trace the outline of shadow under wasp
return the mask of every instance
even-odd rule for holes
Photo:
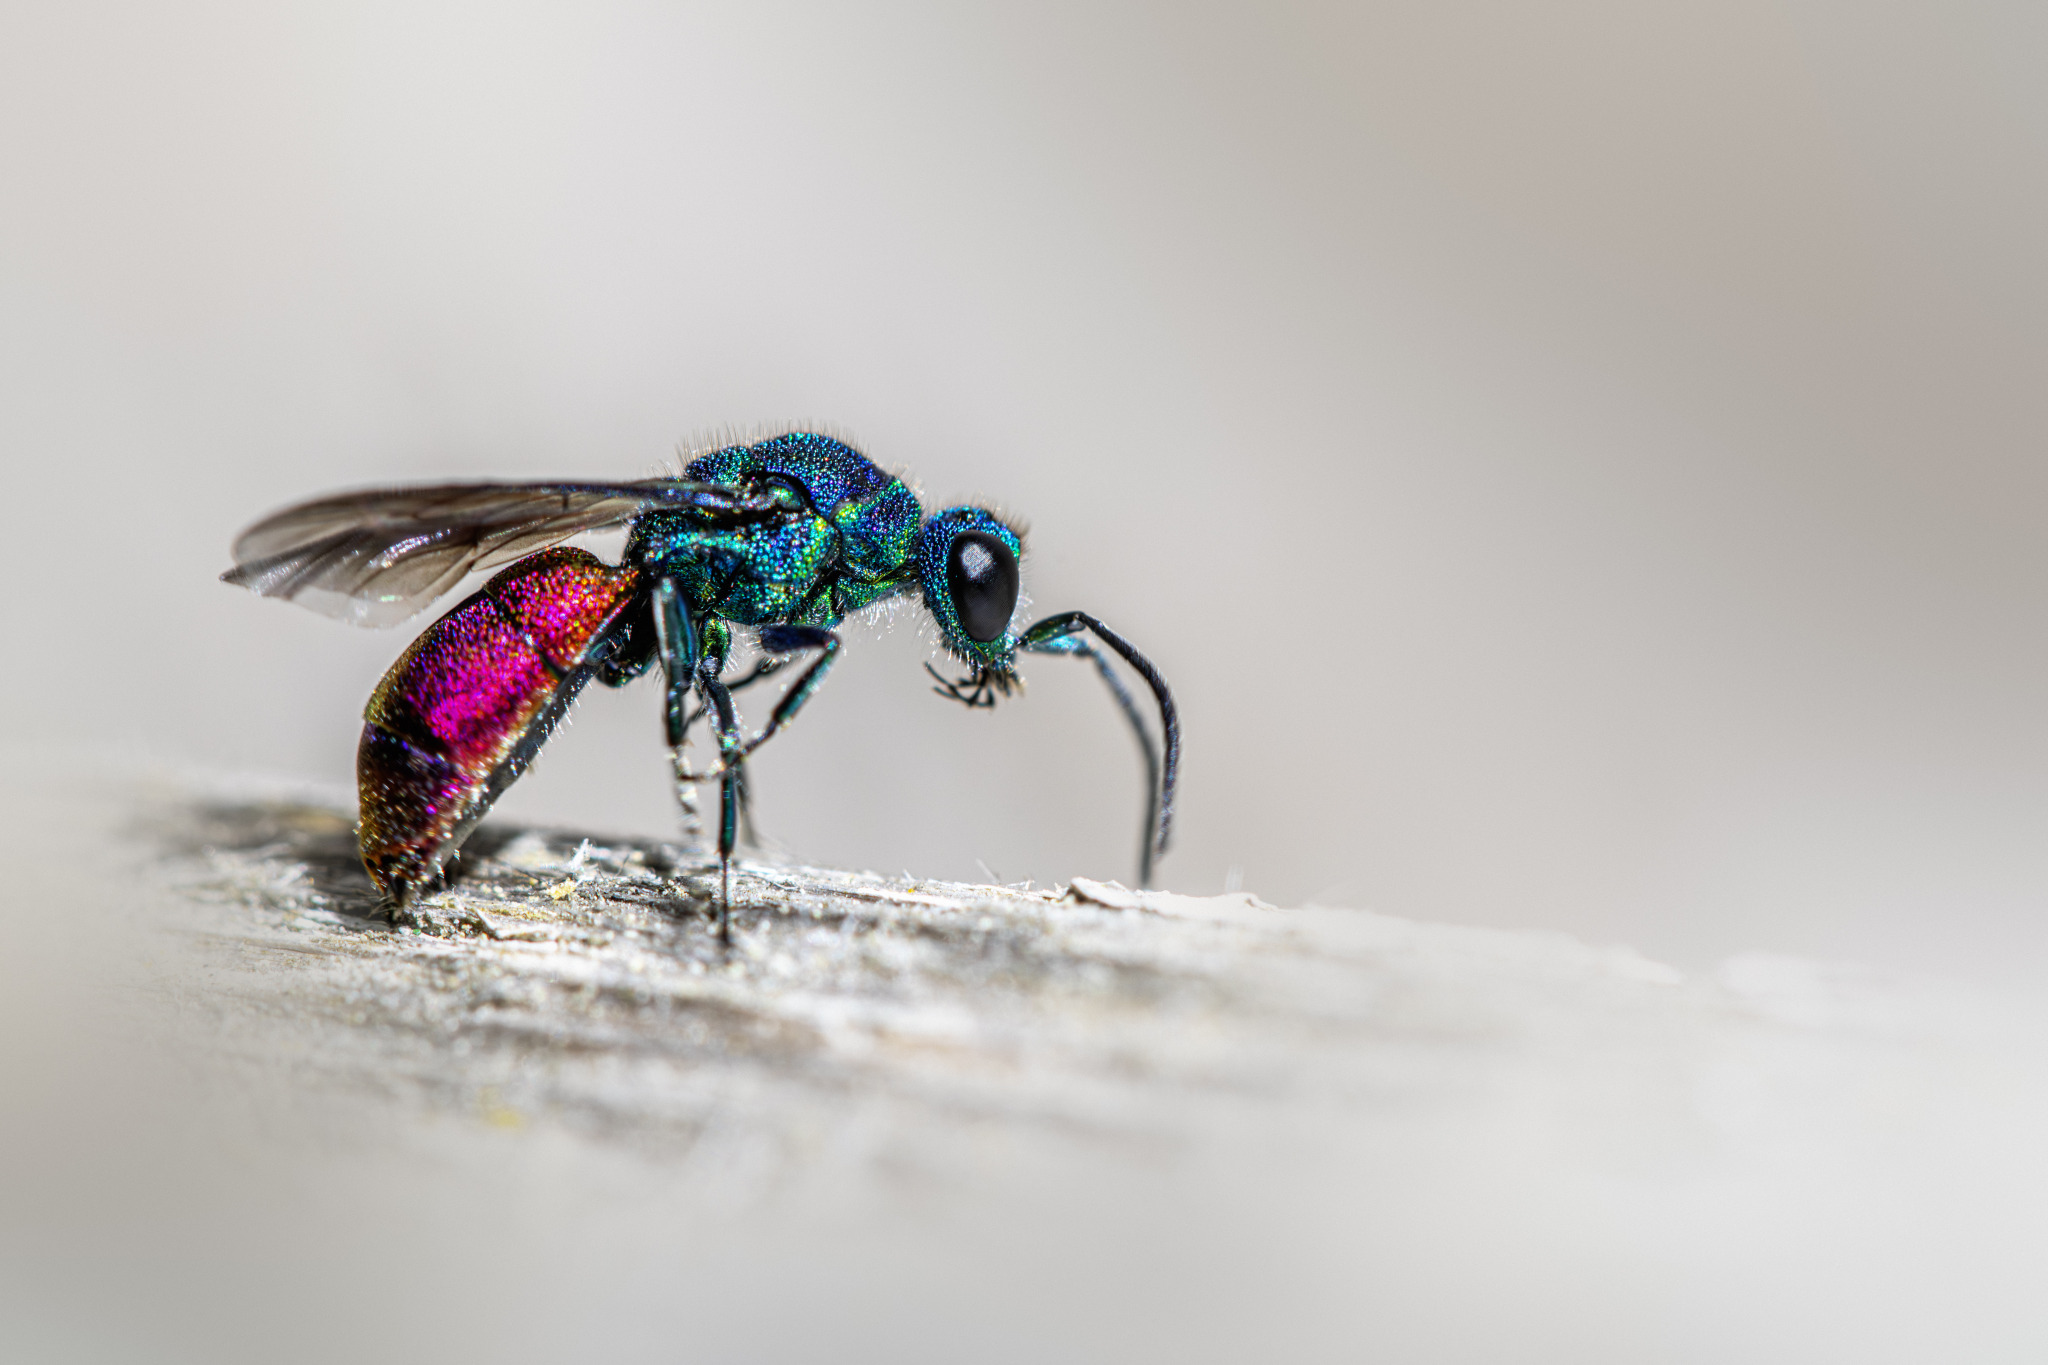
[[[366,626],[402,622],[476,570],[508,566],[427,629],[389,669],[368,700],[357,760],[362,861],[391,906],[401,910],[438,878],[469,832],[528,765],[589,680],[618,688],[660,663],[665,681],[665,727],[679,802],[694,821],[696,782],[719,782],[720,937],[730,942],[730,866],[745,790],[745,760],[794,718],[827,675],[842,647],[834,628],[853,612],[916,593],[965,675],[951,680],[930,668],[941,696],[986,709],[1018,687],[1018,653],[1067,654],[1092,662],[1133,729],[1146,762],[1147,790],[1138,875],[1143,886],[1170,840],[1180,747],[1178,713],[1164,676],[1124,638],[1087,612],[1065,611],[1012,631],[1020,584],[1021,534],[988,508],[957,505],[926,517],[912,489],[842,441],[816,433],[792,432],[698,456],[676,477],[623,482],[469,483],[373,489],[328,496],[278,511],[242,533],[224,581]],[[743,734],[731,695],[808,656],[756,735]],[[1163,755],[1130,691],[1089,635],[1127,662],[1153,691],[1160,713]],[[578,533],[623,525],[630,533],[619,565],[560,542]],[[744,677],[724,678],[738,627],[752,628],[764,658]],[[687,765],[688,734],[707,719],[720,757],[706,772]]]

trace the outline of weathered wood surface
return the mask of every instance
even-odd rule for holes
[[[325,1035],[317,1067],[345,1080],[414,1088],[424,1101],[472,1108],[497,1121],[555,1120],[594,1134],[683,1143],[717,1125],[737,1125],[770,1151],[791,1141],[790,1114],[807,1109],[836,1129],[869,1106],[902,1107],[920,1132],[998,1121],[1110,1144],[1188,1144],[1237,1111],[1357,1109],[1458,1093],[1580,1032],[1588,1009],[1658,1021],[1740,1007],[1736,1000],[1684,997],[1677,972],[1622,949],[1595,950],[1564,938],[1436,929],[1354,911],[1280,911],[1247,894],[1200,898],[1088,882],[1046,889],[917,882],[814,868],[743,863],[734,876],[734,946],[721,947],[712,927],[716,872],[699,850],[543,830],[485,829],[468,845],[457,881],[395,926],[382,919],[342,814],[316,805],[224,800],[167,810],[159,827],[181,892],[213,910],[209,932],[241,959],[245,999],[317,1023]]]
[[[2037,1268],[2048,1260],[2048,1015],[2032,1002],[1781,958],[1742,958],[1702,976],[1559,936],[1428,925],[1360,911],[1275,909],[1250,898],[953,885],[748,862],[736,877],[736,947],[715,940],[702,855],[660,843],[488,826],[471,845],[460,880],[401,926],[379,920],[341,808],[234,785],[18,811],[16,860],[46,875],[14,898],[13,953],[0,968],[0,1347],[23,1358],[1121,1360],[2038,1360],[2048,1349]],[[90,866],[116,835],[128,853]]]

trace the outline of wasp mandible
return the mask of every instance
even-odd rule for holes
[[[1147,792],[1138,874],[1144,886],[1170,841],[1180,749],[1178,713],[1164,676],[1123,637],[1084,611],[1061,612],[1014,632],[1022,533],[991,510],[970,504],[926,515],[911,488],[838,438],[800,430],[715,450],[689,462],[679,477],[620,482],[473,483],[360,490],[305,502],[266,517],[239,536],[225,581],[365,626],[404,621],[474,571],[507,566],[413,641],[369,697],[357,760],[361,859],[389,905],[401,910],[439,877],[470,831],[528,765],[590,679],[618,688],[660,663],[665,681],[665,729],[679,802],[693,819],[697,781],[719,782],[720,939],[730,943],[731,860],[746,790],[744,761],[793,719],[827,676],[842,648],[836,626],[864,608],[915,592],[965,675],[949,680],[930,667],[939,693],[973,708],[991,708],[1019,685],[1015,658],[1020,652],[1073,655],[1093,662],[1133,729],[1146,762]],[[780,671],[809,655],[757,734],[743,733],[731,694]],[[1156,696],[1163,746],[1156,744],[1131,693],[1090,636],[1131,665]],[[629,537],[619,565],[560,542],[579,533],[624,525]],[[694,772],[685,758],[688,734],[706,718],[719,754],[715,767]],[[752,629],[763,658],[744,676],[725,678],[738,626]]]

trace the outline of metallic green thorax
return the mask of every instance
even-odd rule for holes
[[[778,623],[829,628],[859,609],[912,588],[918,582],[912,558],[923,513],[913,492],[902,482],[839,441],[812,433],[792,433],[753,445],[726,448],[694,460],[683,473],[688,480],[745,488],[784,488],[805,515],[726,530],[708,531],[686,511],[651,511],[637,521],[627,553],[628,563],[673,576],[683,597],[699,612],[743,625]]]

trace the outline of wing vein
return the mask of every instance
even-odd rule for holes
[[[234,542],[235,564],[221,578],[263,596],[281,598],[359,625],[382,626],[405,620],[469,575],[584,532],[622,525],[654,508],[676,508],[709,527],[742,525],[792,514],[787,493],[674,480],[631,482],[480,483],[374,488],[323,497],[282,509],[245,530]]]

